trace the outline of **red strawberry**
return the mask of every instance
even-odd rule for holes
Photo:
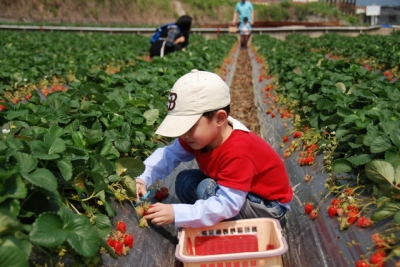
[[[293,133],[293,138],[297,138],[302,136],[302,133],[298,131],[297,131]]]
[[[358,213],[359,211],[358,207],[355,205],[351,204],[347,206],[347,208],[348,212],[352,211]]]
[[[334,217],[337,213],[337,208],[334,206],[332,205],[328,207],[328,213],[329,217]]]
[[[384,239],[381,235],[377,234],[373,234],[372,236],[371,234],[371,239],[374,244],[378,249],[382,249],[386,247],[386,243]]]
[[[156,199],[160,202],[162,202],[164,200],[164,196],[162,192],[158,190],[157,189],[155,196]]]
[[[318,215],[317,209],[316,211],[315,209],[311,211],[310,214],[309,213],[311,219],[315,219]]]
[[[127,247],[132,248],[134,243],[134,239],[132,235],[130,234],[126,234],[124,237],[124,245],[129,246]]]
[[[347,213],[347,220],[349,224],[353,224],[357,219],[358,215],[358,212],[351,211]]]
[[[385,75],[383,76],[389,77],[391,74],[392,73],[388,70],[383,73]]]
[[[168,197],[169,195],[169,191],[167,187],[162,187],[160,190],[164,196],[164,199]]]
[[[336,206],[338,206],[341,202],[341,200],[337,198],[333,198],[331,201],[331,205]]]
[[[313,204],[309,202],[305,204],[304,209],[305,207],[305,212],[306,214],[310,214],[310,213],[313,209]]]
[[[148,209],[152,208],[154,206],[150,205],[147,209],[145,209],[143,216],[149,215],[151,213],[148,213]]]
[[[121,232],[124,233],[126,230],[126,225],[123,221],[119,221],[117,224],[116,229]]]
[[[353,192],[354,194],[353,189],[354,188],[348,188],[344,190],[345,194],[348,196],[353,196]]]
[[[118,255],[122,255],[123,251],[123,246],[122,242],[118,241],[116,241],[114,247],[115,253]]]
[[[360,217],[357,222],[357,226],[363,228],[364,228],[368,227],[372,225],[372,223],[370,219],[366,217]]]
[[[370,260],[371,263],[378,267],[383,267],[384,265],[384,260],[386,257],[386,253],[383,251],[378,251],[371,255]]]
[[[356,267],[368,267],[372,266],[368,263],[368,261],[364,259],[362,260],[358,260],[356,263]]]
[[[115,246],[116,240],[115,240],[111,237],[109,237],[107,241],[107,244],[112,247],[114,247]]]
[[[282,139],[283,142],[287,142],[289,139],[289,138],[286,134]]]

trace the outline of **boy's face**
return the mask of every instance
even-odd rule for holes
[[[207,117],[202,116],[191,129],[180,137],[193,149],[198,150],[202,149],[207,146],[214,150],[213,142],[217,137],[220,131],[220,127],[218,125],[217,120],[215,115],[212,119],[205,118]]]

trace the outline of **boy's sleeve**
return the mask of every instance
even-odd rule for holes
[[[246,199],[247,192],[222,186],[219,186],[216,195],[205,200],[197,200],[193,205],[187,204],[173,204],[175,218],[174,225],[177,227],[184,227],[197,228],[207,226],[211,226],[221,221],[235,217],[238,214]]]
[[[187,162],[194,159],[194,154],[188,152],[182,147],[177,139],[175,139],[172,144],[162,148],[159,148],[152,153],[144,162],[145,166],[145,171],[141,175],[137,177],[144,181],[147,187],[154,183],[155,181],[160,179],[164,179],[182,162]]]

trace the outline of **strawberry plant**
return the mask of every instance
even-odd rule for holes
[[[400,121],[400,84],[397,80],[398,66],[393,59],[400,55],[398,47],[392,44],[399,42],[399,36],[394,34],[380,38],[374,36],[362,35],[355,37],[348,37],[327,34],[317,38],[311,38],[305,35],[295,34],[287,36],[284,42],[268,36],[254,36],[253,42],[259,54],[267,59],[266,65],[270,75],[276,77],[278,84],[263,102],[267,104],[269,109],[276,105],[281,109],[288,109],[293,115],[291,119],[293,126],[285,135],[292,134],[293,140],[298,142],[282,146],[284,159],[290,157],[297,151],[299,166],[305,166],[316,163],[321,156],[324,164],[320,170],[327,173],[325,187],[328,191],[323,201],[327,200],[329,195],[340,199],[340,203],[335,205],[341,230],[351,229],[353,223],[362,228],[375,226],[375,222],[393,220],[395,232],[400,222],[399,181]],[[393,252],[389,258],[395,257],[398,245],[398,235],[394,244],[391,248]],[[320,208],[324,203],[319,203],[316,209]],[[334,215],[332,207],[329,214]],[[352,209],[355,204],[358,209]]]
[[[16,50],[10,45],[10,37],[0,39],[4,44],[1,56],[15,53],[1,68],[0,83],[0,93],[3,107],[0,113],[0,206],[1,212],[0,225],[5,231],[0,234],[0,262],[10,266],[26,266],[32,258],[40,258],[43,264],[51,262],[53,257],[63,255],[59,260],[67,259],[79,266],[100,265],[100,248],[104,247],[112,256],[123,255],[126,248],[134,245],[127,234],[112,240],[108,238],[111,230],[111,219],[116,213],[113,200],[136,202],[136,192],[135,177],[143,172],[143,160],[158,147],[169,141],[154,134],[166,111],[165,106],[169,90],[177,78],[188,72],[194,67],[212,71],[218,67],[236,40],[232,35],[216,40],[205,40],[202,36],[195,37],[186,53],[177,53],[148,61],[140,58],[140,51],[147,51],[148,39],[139,37],[136,41],[147,40],[142,50],[126,52],[117,45],[130,41],[129,37],[121,35],[114,39],[108,35],[68,35],[72,42],[56,42],[63,45],[55,49],[66,52],[58,57],[49,56],[46,51],[37,54],[37,69],[27,66],[24,58],[20,58],[19,51],[34,49],[29,41]],[[29,88],[29,98],[11,103],[11,99],[23,88]],[[83,48],[86,54],[74,60],[82,54],[75,50],[70,54],[65,46],[71,43]],[[113,52],[102,53],[94,52],[103,47],[113,47]],[[42,35],[26,34],[26,38],[32,38],[33,43]],[[140,220],[140,225],[147,227],[147,221]],[[49,33],[44,39],[48,41],[53,37]],[[53,59],[52,66],[48,64],[48,57]]]

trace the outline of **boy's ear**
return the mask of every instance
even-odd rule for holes
[[[228,116],[225,110],[218,110],[216,114],[215,113],[217,123],[222,125],[226,121],[227,121]]]

